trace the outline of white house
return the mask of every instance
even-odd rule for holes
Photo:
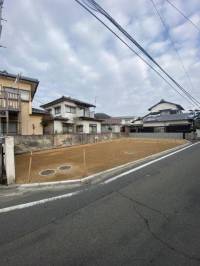
[[[184,108],[181,105],[163,100],[162,100],[150,108],[149,109],[150,113],[143,117],[138,119],[133,122],[133,129],[138,132],[190,132],[193,128],[194,114],[190,113],[183,112]]]
[[[91,111],[90,108],[94,108],[96,105],[91,104],[69,97],[62,96],[62,97],[41,106],[43,108],[48,111],[52,115],[46,120],[46,124],[44,130],[45,133],[52,133],[56,134],[67,133],[90,133],[92,134],[101,133],[101,120],[94,118],[94,111]]]

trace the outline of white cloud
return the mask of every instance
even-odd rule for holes
[[[146,112],[149,106],[163,98],[182,104],[187,108],[192,108],[188,103],[171,89],[151,70],[97,21],[80,7],[75,1],[55,0],[25,0],[20,0],[14,4],[12,0],[5,1],[4,16],[8,21],[3,28],[2,42],[8,48],[0,50],[1,55],[0,68],[14,73],[21,72],[31,77],[37,77],[41,82],[35,100],[37,106],[41,102],[46,102],[62,95],[70,95],[93,103],[97,96],[97,111],[107,112],[113,115],[141,114]],[[190,88],[168,37],[149,0],[137,0],[133,1],[127,0],[101,0],[97,1],[104,6],[155,58],[160,63],[182,84],[188,88],[195,96],[200,98],[200,93],[198,88],[200,81],[199,72],[200,68],[199,61],[199,34],[193,26],[182,18],[172,7],[162,0],[157,0],[156,3],[170,29],[170,33],[189,73],[195,88]],[[199,13],[200,9],[200,4],[198,0],[185,1],[177,0],[175,4],[187,14],[193,21],[199,25],[200,21]]]

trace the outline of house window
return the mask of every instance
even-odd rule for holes
[[[5,90],[8,94],[8,97],[12,99],[17,99],[18,94],[19,95],[21,96],[21,100],[25,101],[29,101],[30,99],[30,92],[28,91],[15,88],[11,87],[4,87],[4,92]]]
[[[56,115],[61,113],[61,107],[59,106],[54,108],[55,109],[55,113]]]
[[[90,124],[89,127],[89,132],[92,134],[96,134],[97,132],[97,125],[95,124]]]
[[[77,133],[83,133],[83,125],[77,125],[76,130]]]
[[[52,113],[52,109],[47,109],[47,110],[51,115]]]
[[[65,109],[67,113],[70,113],[75,114],[76,112],[76,107],[71,106],[67,105],[65,105]]]
[[[72,124],[63,123],[63,133],[73,133],[74,131],[74,125]]]

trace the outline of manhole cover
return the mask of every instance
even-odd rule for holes
[[[46,176],[53,175],[55,174],[55,170],[51,169],[46,169],[48,170],[44,170],[40,172],[40,175]]]
[[[63,171],[68,170],[72,167],[69,165],[62,165],[64,166],[60,166],[59,169],[59,170]]]

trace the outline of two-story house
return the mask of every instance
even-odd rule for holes
[[[73,133],[101,133],[101,120],[94,118],[94,112],[89,109],[96,107],[92,104],[88,103],[69,97],[63,96],[62,97],[41,106],[43,108],[48,111],[52,115],[46,120],[46,124],[44,130],[45,134],[52,134]]]
[[[43,135],[43,128],[41,123],[43,114],[44,112],[40,110],[32,108],[32,102],[38,86],[39,82],[37,79],[11,74],[5,71],[0,71],[0,135],[33,135],[31,134],[39,135]]]
[[[184,109],[181,105],[174,103],[169,102],[162,99],[161,101],[149,108],[149,113],[142,118],[137,119],[131,124],[133,124],[132,128],[134,131],[141,132],[189,132],[193,129],[194,115],[190,112],[184,112],[183,113]]]

